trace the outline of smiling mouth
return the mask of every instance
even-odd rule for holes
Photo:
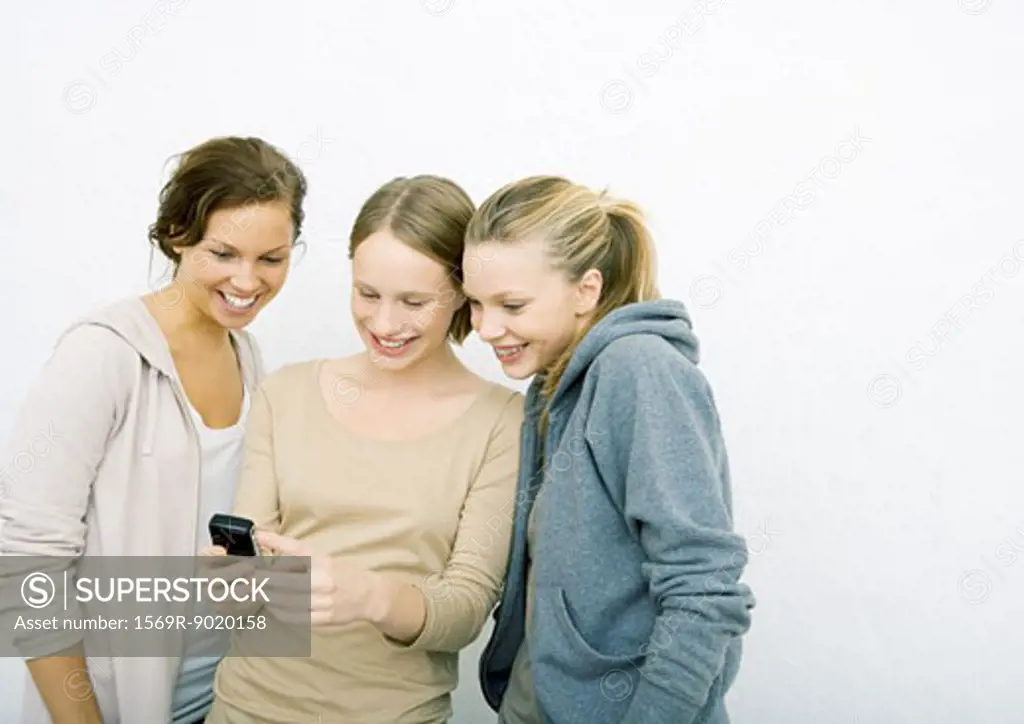
[[[246,311],[252,308],[256,303],[261,295],[257,294],[249,297],[242,297],[218,290],[216,291],[220,296],[231,309],[238,311]]]
[[[381,348],[389,352],[398,352],[403,350],[418,339],[418,336],[402,339],[391,339],[378,336],[370,332],[373,341]]]
[[[519,345],[498,347],[494,347],[495,352],[499,360],[504,361],[512,360],[518,357],[523,350],[527,347],[529,343],[525,343]]]

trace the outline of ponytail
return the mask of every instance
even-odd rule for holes
[[[660,298],[657,280],[657,262],[654,243],[642,211],[635,203],[625,200],[614,200],[602,206],[608,217],[610,230],[609,247],[620,261],[617,278],[623,283],[617,288],[609,291],[609,296],[601,301],[608,301],[609,310],[630,303],[656,300]]]
[[[557,360],[543,373],[542,394],[550,399],[578,343],[596,323],[613,310],[627,304],[659,299],[654,246],[642,212],[634,202],[612,198],[558,176],[532,176],[510,183],[495,192],[477,209],[467,227],[465,241],[467,246],[495,240],[511,240],[539,237],[547,240],[549,257],[556,268],[564,270],[571,280],[578,280],[590,269],[599,269],[603,280],[601,295],[596,308],[587,323]]]
[[[616,309],[628,304],[659,299],[655,248],[642,211],[638,205],[628,200],[610,199],[602,192],[596,199],[598,206],[607,219],[602,258],[594,266],[602,272],[603,284],[601,296],[596,309],[565,350],[548,370],[542,389],[543,396],[550,400],[579,343],[600,320]]]

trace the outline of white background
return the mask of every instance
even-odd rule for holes
[[[1024,531],[1021,356],[1024,352],[1024,203],[1021,73],[1024,68],[1024,7],[1013,0],[606,2],[471,3],[466,0],[322,3],[176,0],[162,21],[153,2],[62,3],[19,3],[0,26],[3,74],[0,194],[0,342],[0,436],[9,430],[22,395],[63,325],[85,310],[144,290],[165,270],[144,239],[169,156],[216,134],[260,134],[299,158],[310,179],[306,252],[279,299],[253,324],[271,367],[313,356],[351,354],[359,345],[350,325],[345,237],[360,202],[379,184],[398,174],[446,173],[464,185],[478,203],[506,180],[551,171],[637,200],[647,208],[660,250],[662,290],[690,305],[723,418],[733,467],[736,529],[747,536],[753,554],[746,577],[758,600],[730,710],[737,724],[1011,723],[1024,721],[1020,700]],[[486,634],[464,656],[456,722],[493,722],[478,693],[475,662]],[[20,660],[0,660],[0,722],[14,719],[24,670]],[[464,355],[493,380],[502,376],[490,353],[473,337]]]

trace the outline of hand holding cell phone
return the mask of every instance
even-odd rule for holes
[[[255,542],[254,524],[251,520],[238,516],[219,513],[212,516],[209,525],[212,544],[201,550],[199,554],[202,559],[201,568],[207,576],[223,579],[229,584],[238,579],[250,580],[256,578],[256,569],[258,561],[250,560],[260,556],[259,549]],[[230,597],[217,607],[233,613],[242,613],[239,603],[230,603]],[[244,606],[248,612],[252,606]]]
[[[260,556],[260,551],[255,536],[255,525],[253,521],[245,517],[216,512],[209,521],[209,530],[213,545],[223,548],[228,556]]]

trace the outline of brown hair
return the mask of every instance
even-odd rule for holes
[[[571,282],[578,281],[589,269],[597,269],[602,274],[603,284],[597,307],[585,326],[562,354],[545,373],[543,394],[550,399],[578,343],[595,324],[614,309],[630,303],[659,299],[654,245],[641,208],[633,202],[613,198],[557,176],[533,176],[508,184],[490,196],[475,213],[467,229],[466,245],[489,241],[511,242],[531,238],[545,239],[553,268],[564,271]]]
[[[304,219],[303,204],[307,189],[307,181],[299,167],[279,150],[260,138],[248,137],[215,137],[178,155],[178,166],[160,192],[157,219],[149,228],[148,236],[151,244],[162,252],[177,268],[181,257],[173,248],[198,245],[206,232],[209,216],[217,210],[264,202],[283,201],[289,204],[294,228],[294,240],[298,239]]]
[[[449,270],[448,276],[455,290],[461,293],[463,279],[462,256],[466,228],[473,214],[474,204],[466,192],[451,180],[433,175],[420,175],[412,177],[396,177],[376,190],[362,206],[353,225],[350,235],[349,258],[353,257],[358,246],[370,236],[378,231],[387,230],[406,245],[434,260]],[[457,343],[462,343],[471,331],[470,308],[464,303],[454,314],[448,332],[450,338]]]

